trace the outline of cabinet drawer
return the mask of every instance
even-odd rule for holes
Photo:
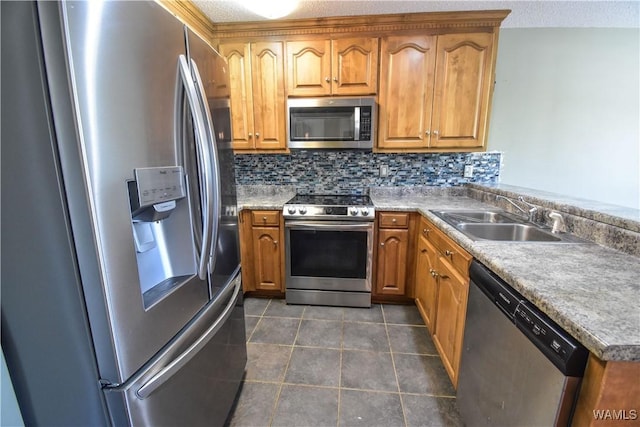
[[[425,236],[462,276],[468,277],[468,270],[470,262],[472,258],[467,252],[449,238],[424,217],[421,218],[419,232]]]
[[[280,226],[280,211],[252,211],[252,225],[257,226]]]
[[[408,228],[409,222],[409,213],[379,213],[379,228]]]

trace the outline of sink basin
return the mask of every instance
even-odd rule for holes
[[[524,220],[514,216],[505,212],[485,210],[469,210],[465,211],[459,210],[453,210],[449,211],[431,211],[435,214],[451,224],[458,223],[467,223],[471,222],[478,223],[522,223]]]
[[[557,242],[562,240],[562,239],[533,225],[524,224],[478,223],[458,223],[456,228],[473,238],[486,240],[501,241],[508,241],[531,242],[535,241],[542,242]]]

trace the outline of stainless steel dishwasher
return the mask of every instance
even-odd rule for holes
[[[566,426],[570,425],[578,389],[583,375],[588,353],[586,349],[528,301],[479,262],[473,261],[470,268],[470,286],[457,397],[459,408],[466,426]]]

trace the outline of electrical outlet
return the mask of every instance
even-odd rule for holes
[[[379,174],[380,177],[387,177],[389,172],[388,167],[387,165],[380,165]]]
[[[473,177],[473,165],[466,165],[464,168],[464,172],[463,176],[466,178],[470,178]]]

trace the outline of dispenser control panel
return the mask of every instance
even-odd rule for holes
[[[167,167],[137,168],[134,171],[137,185],[139,204],[140,207],[152,205],[172,200],[176,200],[185,197],[186,193],[183,176],[183,168],[180,166],[171,166]]]

